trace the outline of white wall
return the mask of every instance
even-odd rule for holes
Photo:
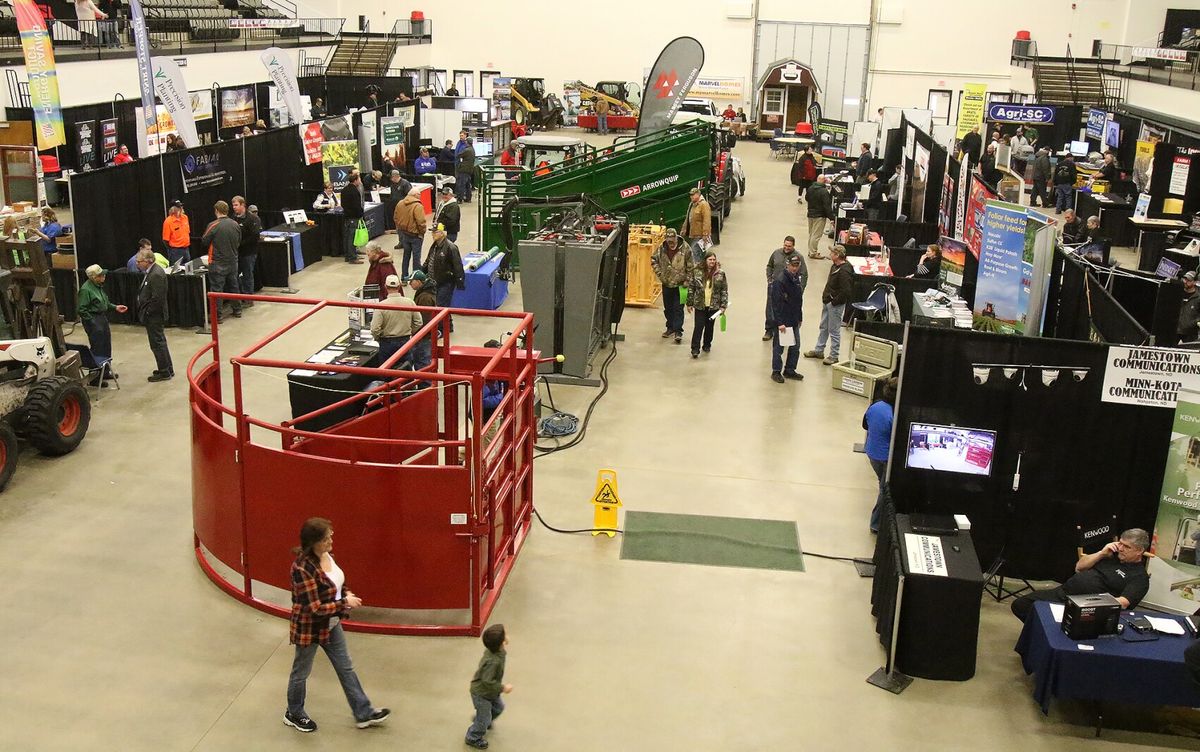
[[[864,24],[869,23],[871,0],[843,0],[814,2],[813,0],[759,0],[759,19],[766,21],[785,21],[803,23]]]
[[[123,58],[102,62],[76,62],[58,63],[57,68],[61,103],[65,107],[111,101],[118,92],[128,99],[140,99],[136,58]],[[194,90],[210,88],[215,81],[221,86],[267,80],[266,71],[259,58],[261,50],[200,54],[185,57],[188,65],[181,69],[188,88]],[[324,57],[329,47],[308,48],[307,54]],[[298,49],[285,49],[294,66],[298,64]],[[14,66],[20,80],[26,80],[25,66]],[[6,106],[12,106],[7,89],[3,87]]]
[[[979,2],[953,3],[942,0],[881,0],[881,19],[887,21],[876,26],[876,53],[872,68],[868,112],[884,106],[925,106],[930,88],[960,89],[963,82],[986,83],[990,89],[1009,91],[1011,44],[1018,30],[1029,30],[1042,55],[1064,55],[1069,44],[1074,55],[1089,55],[1093,38],[1113,43],[1123,42],[1131,5],[1139,7],[1148,0],[1011,0],[981,11]],[[1156,3],[1170,0],[1149,0]]]
[[[1126,99],[1127,104],[1192,121],[1200,121],[1200,93],[1180,88],[1129,80]]]
[[[1130,6],[1123,43],[1132,46],[1153,46],[1163,29],[1167,9],[1200,10],[1200,0],[1135,0]]]

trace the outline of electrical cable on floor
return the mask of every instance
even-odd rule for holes
[[[535,459],[544,456],[573,447],[582,441],[586,435],[591,416],[596,406],[609,389],[608,368],[617,355],[617,349],[613,338],[610,342],[610,352],[600,367],[599,376],[602,386],[600,392],[595,396],[585,412],[584,417],[578,424],[578,434],[569,442],[552,447],[544,447],[535,445]],[[564,415],[568,414],[558,413]]]
[[[532,509],[539,522],[548,529],[554,532],[566,534],[573,534],[599,532],[607,532],[623,534],[624,530],[609,528],[594,528],[572,529],[563,529],[552,526],[545,521],[534,506]]]
[[[874,564],[873,560],[869,558],[835,556],[805,551],[801,553],[806,556],[836,561],[840,561],[865,564]]]

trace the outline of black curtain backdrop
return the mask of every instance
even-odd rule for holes
[[[1101,402],[1106,346],[1095,343],[1008,336],[911,326],[907,330],[889,478],[891,493],[899,512],[964,513],[972,520],[971,535],[985,569],[1003,552],[1006,575],[1038,579],[1062,579],[1071,573],[1075,560],[1076,524],[1116,514],[1120,529],[1132,527],[1153,528],[1173,414],[1173,410]],[[997,431],[997,443],[990,477],[905,468],[909,430],[913,421]],[[973,363],[1046,365],[1065,369],[1051,386],[1043,386],[1040,371],[1029,369],[1022,389],[1020,373],[1011,381],[995,368],[984,385],[974,382]],[[1085,380],[1074,381],[1070,368],[1090,368]],[[1017,490],[1012,489],[1020,455],[1020,482]],[[1101,437],[1124,437],[1115,442]]]
[[[1043,330],[1048,337],[1078,340],[1097,340],[1116,344],[1139,345],[1149,343],[1150,332],[1142,326],[1083,264],[1060,249],[1056,249],[1051,272],[1051,285],[1048,295],[1048,305]]]
[[[1131,317],[1154,337],[1156,344],[1164,346],[1174,345],[1177,341],[1176,329],[1183,296],[1182,283],[1173,280],[1169,281],[1155,275],[1124,270],[1127,274],[1113,274],[1111,280],[1106,280],[1114,298]]]

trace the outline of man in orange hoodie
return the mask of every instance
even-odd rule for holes
[[[173,203],[163,224],[162,237],[167,247],[167,258],[172,264],[181,258],[185,264],[190,260],[190,221],[184,210],[181,202],[177,200]]]

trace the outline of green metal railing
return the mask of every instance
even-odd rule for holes
[[[717,142],[716,129],[709,123],[694,121],[637,137],[619,139],[613,146],[600,149],[585,145],[572,157],[550,167],[534,168],[501,166],[495,157],[477,165],[480,200],[479,235],[481,248],[500,247],[512,255],[513,249],[505,237],[503,226],[504,207],[512,199],[548,198],[586,194],[607,210],[625,214],[631,223],[655,222],[677,227],[685,217],[690,189],[710,181]],[[513,240],[541,227],[541,217],[554,210],[541,205],[519,206],[510,213]],[[516,267],[519,261],[510,255],[510,262]]]

